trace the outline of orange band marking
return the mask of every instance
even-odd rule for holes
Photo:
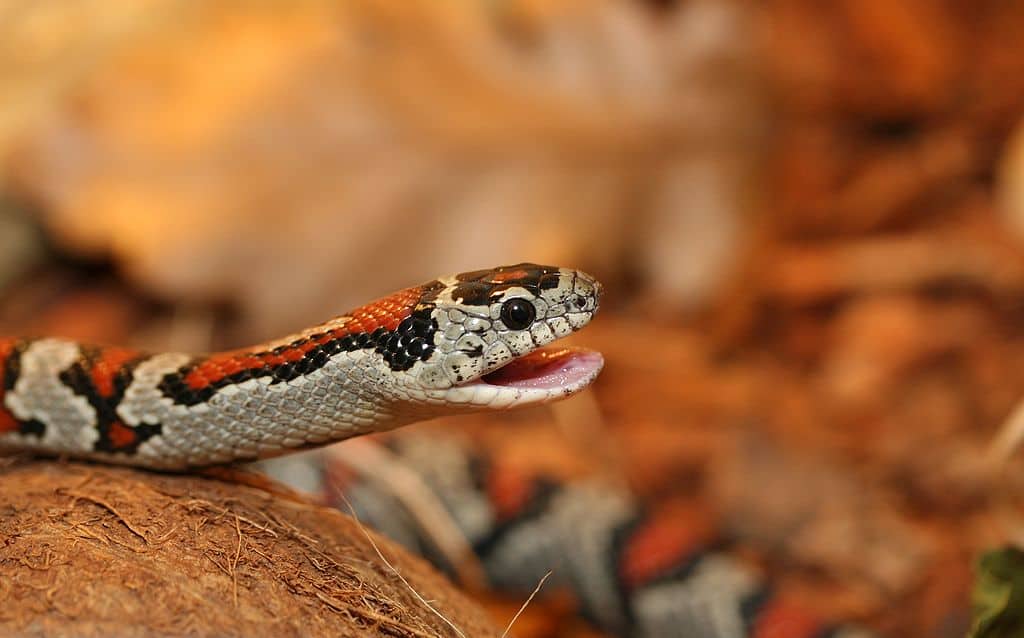
[[[18,431],[19,424],[12,414],[7,410],[4,400],[6,391],[5,386],[6,362],[8,358],[13,352],[17,340],[10,338],[0,338],[0,434],[7,432]]]
[[[357,309],[348,315],[343,327],[333,329],[317,339],[302,341],[295,346],[276,353],[251,349],[215,354],[195,366],[185,377],[184,382],[191,390],[201,390],[242,371],[274,367],[298,361],[316,347],[351,334],[370,333],[382,327],[390,331],[397,329],[399,323],[410,315],[422,297],[423,293],[421,286],[398,292]]]

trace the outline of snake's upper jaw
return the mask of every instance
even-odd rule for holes
[[[553,401],[573,395],[590,385],[602,370],[604,363],[603,357],[599,352],[579,347],[559,347],[555,348],[541,348],[513,360],[504,366],[477,379],[451,388],[446,391],[446,398],[451,402],[481,409],[500,409]]]

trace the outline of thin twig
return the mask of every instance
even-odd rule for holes
[[[399,461],[395,455],[374,441],[356,440],[333,446],[325,451],[326,462],[339,461],[380,485],[401,502],[406,511],[412,516],[456,572],[457,579],[462,586],[473,591],[483,590],[486,583],[486,575],[469,542],[440,500],[421,476]]]
[[[240,527],[240,521],[237,515],[235,517],[235,524],[238,541],[234,558],[231,564],[231,574],[233,586],[233,599],[234,607],[238,608],[238,590],[237,567],[239,561],[243,539],[242,533]]]
[[[206,509],[210,509],[217,512],[223,516],[230,514],[234,516],[241,521],[259,530],[267,533],[276,538],[279,536],[274,530],[266,526],[259,524],[244,516],[220,507],[209,501],[202,499],[192,499],[182,504],[187,509],[198,506]]]
[[[541,589],[548,578],[552,575],[553,571],[549,570],[540,580],[534,590],[512,618],[502,634],[500,638],[506,638],[517,620]]]
[[[1024,437],[1024,399],[1018,403],[999,429],[998,433],[989,447],[988,458],[994,467],[999,467],[1005,464],[1020,445]]]
[[[64,493],[75,498],[83,499],[98,505],[106,509],[117,517],[126,528],[145,542],[148,542],[146,535],[131,524],[126,517],[117,510],[114,506],[100,498],[70,490],[64,490]]]
[[[345,495],[340,494],[357,526],[364,535],[382,562],[392,571],[420,602],[455,631],[457,635],[463,638],[467,638],[465,634],[450,620],[442,614],[428,601],[420,594],[416,591],[408,581],[390,561],[386,558],[359,519],[352,505]]]

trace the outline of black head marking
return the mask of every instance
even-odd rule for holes
[[[541,291],[557,287],[560,280],[560,269],[556,267],[525,263],[500,267],[494,269],[473,271],[456,275],[457,284],[452,293],[452,298],[459,303],[482,306],[487,305],[495,298],[508,289],[518,287],[538,295]]]

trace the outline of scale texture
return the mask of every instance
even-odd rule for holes
[[[543,386],[489,384],[481,378],[586,325],[599,307],[600,284],[577,270],[530,264],[521,264],[448,276],[398,292],[295,335],[241,350],[198,356],[179,353],[148,354],[124,348],[93,346],[56,338],[0,338],[0,447],[166,469],[178,469],[269,457],[446,414],[489,409],[501,409],[559,399],[585,388],[601,370],[599,360],[562,383]]]

